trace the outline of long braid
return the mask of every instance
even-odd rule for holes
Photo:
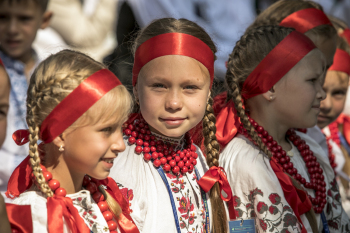
[[[206,150],[207,159],[207,163],[209,167],[215,166],[219,166],[219,155],[220,147],[216,139],[216,125],[215,127],[216,120],[212,106],[213,100],[210,95],[208,102],[205,115],[203,119],[203,129],[204,143]],[[212,209],[213,226],[212,227],[214,233],[227,232],[227,218],[223,201],[222,201],[220,192],[220,188],[217,182],[210,191],[210,197]]]
[[[240,41],[237,42],[235,47],[229,58],[227,71],[225,80],[228,87],[228,97],[233,100],[243,126],[246,130],[253,141],[264,154],[270,159],[273,157],[271,153],[258,135],[255,129],[250,122],[246,111],[243,107],[241,92],[241,89],[245,80],[248,76],[264,57],[286,36],[290,33],[293,29],[270,25],[271,26],[264,26],[253,28],[241,37]],[[314,233],[318,232],[318,226],[313,208],[306,213],[305,214],[309,222]],[[286,173],[290,178],[294,186],[298,189],[304,190],[299,182]]]

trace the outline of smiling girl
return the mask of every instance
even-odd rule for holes
[[[206,32],[196,24],[184,19],[165,18],[154,21],[140,33],[135,42],[135,59],[133,74],[134,95],[140,111],[129,119],[124,139],[128,145],[125,151],[117,159],[111,173],[112,177],[117,181],[127,186],[128,190],[133,219],[142,232],[227,232],[227,226],[225,209],[220,196],[219,184],[208,183],[206,178],[211,177],[215,180],[225,179],[223,172],[218,166],[218,155],[219,147],[215,137],[215,118],[212,112],[210,90],[213,79],[213,68],[216,49],[214,44]],[[192,128],[198,124],[202,119],[207,153],[207,166],[204,155],[192,142],[188,132]],[[227,182],[224,189],[229,199],[231,193]],[[208,169],[208,164],[210,168],[208,175],[201,177]],[[210,195],[206,194],[210,190]]]
[[[115,76],[102,65],[85,55],[74,51],[64,50],[48,58],[40,64],[33,74],[29,86],[27,104],[27,120],[29,131],[23,130],[16,131],[13,137],[17,144],[22,145],[29,141],[30,154],[16,169],[10,179],[7,193],[8,197],[18,197],[8,209],[10,221],[13,229],[26,232],[123,232],[127,229],[138,232],[129,214],[128,206],[114,181],[107,177],[117,155],[126,148],[122,138],[122,125],[128,115],[131,105],[131,99],[126,89]],[[38,140],[44,142],[38,146]]]
[[[229,99],[226,106],[217,117],[217,125],[225,125],[220,133],[225,136],[226,141],[220,141],[225,147],[220,157],[220,164],[226,169],[228,178],[234,195],[232,205],[235,209],[236,217],[245,219],[254,218],[259,232],[330,232],[349,232],[350,222],[342,208],[338,189],[332,169],[320,146],[307,135],[297,132],[293,128],[305,128],[315,126],[320,109],[320,103],[326,96],[322,88],[325,74],[326,60],[322,52],[316,48],[310,39],[291,28],[276,26],[263,26],[257,28],[253,28],[245,33],[237,43],[229,58],[226,79]]]

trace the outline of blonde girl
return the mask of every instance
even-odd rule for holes
[[[30,130],[20,130],[15,132],[13,137],[17,144],[22,145],[29,141],[29,155],[16,169],[10,179],[7,193],[8,197],[16,197],[13,208],[8,211],[12,228],[20,231],[39,232],[123,232],[127,229],[139,232],[129,215],[128,206],[117,186],[108,176],[110,170],[117,155],[125,149],[121,128],[129,113],[131,102],[130,96],[117,78],[101,64],[81,53],[68,50],[64,50],[44,60],[35,70],[30,81],[27,98],[27,122]],[[38,146],[39,139],[44,142]]]
[[[226,179],[222,169],[218,167],[219,146],[215,136],[215,117],[212,112],[210,90],[213,79],[213,68],[216,49],[214,43],[206,32],[196,24],[185,19],[164,18],[155,21],[142,30],[135,42],[135,61],[133,71],[134,94],[140,110],[129,121],[124,131],[127,148],[118,158],[112,170],[111,175],[115,180],[127,186],[132,211],[131,215],[142,232],[227,232],[227,220],[225,210],[220,192],[221,188],[225,188],[229,200],[230,192],[229,186],[218,185]],[[197,125],[203,119],[203,131],[205,142],[207,158],[203,156],[202,152],[192,143],[189,130]]]

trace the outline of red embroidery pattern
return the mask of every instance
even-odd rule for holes
[[[167,178],[169,183],[178,212],[178,216],[181,230],[183,232],[202,232],[205,227],[205,209],[204,204],[202,199],[200,214],[196,214],[195,211],[194,200],[191,199],[189,193],[189,188],[190,184],[185,181],[186,177],[181,174],[175,175],[171,173],[166,173]],[[198,221],[197,217],[201,217],[201,221]],[[195,181],[197,176],[193,175]]]
[[[271,193],[268,197],[270,203],[262,201],[258,201],[257,195],[258,196],[264,197],[264,193],[260,189],[256,188],[253,190],[251,190],[249,194],[244,194],[247,198],[248,202],[247,203],[243,203],[240,197],[236,196],[233,197],[233,204],[235,208],[235,211],[237,218],[258,218],[256,222],[264,232],[278,232],[285,233],[290,232],[291,228],[295,232],[299,232],[300,225],[297,219],[294,215],[292,210],[289,205],[284,205],[281,201],[281,197],[276,193]]]
[[[340,232],[350,232],[350,228],[349,223],[342,225],[341,221],[342,215],[344,210],[342,208],[341,199],[337,183],[335,179],[330,183],[330,188],[327,192],[327,203],[325,209],[325,213],[327,220],[330,229],[341,230]],[[333,213],[336,212],[333,210],[337,210],[339,209],[342,211],[338,211],[338,214]]]
[[[122,184],[118,183],[117,182],[118,188],[119,186],[120,191],[125,199],[126,199],[129,204],[130,211],[132,214],[133,210],[131,208],[131,201],[132,201],[134,197],[133,190],[131,189],[129,189],[123,186]]]

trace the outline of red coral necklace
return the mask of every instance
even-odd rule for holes
[[[184,141],[179,142],[178,140],[167,138],[152,134],[146,121],[141,117],[136,119],[124,129],[124,134],[129,137],[128,141],[131,145],[136,143],[135,153],[139,154],[143,153],[144,159],[147,163],[150,159],[155,167],[162,166],[163,170],[167,172],[173,171],[171,173],[178,174],[180,172],[184,174],[188,172],[191,173],[197,163],[198,154],[196,152],[196,148],[193,144],[189,133],[185,133]]]
[[[113,220],[113,217],[115,217],[110,210],[108,205],[102,193],[98,191],[97,185],[96,184],[93,178],[92,180],[89,176],[85,175],[83,182],[83,187],[87,190],[89,191],[92,196],[92,197],[97,204],[102,213],[104,218],[107,222],[110,233],[117,233],[117,226],[118,228],[117,222]],[[65,197],[66,195],[66,191],[64,188],[60,187],[60,183],[57,179],[52,179],[52,175],[51,172],[47,171],[45,167],[42,165],[40,165],[45,179],[51,189],[54,193],[54,195]],[[34,176],[32,172],[32,178],[40,190],[40,186],[36,183]]]
[[[286,152],[268,133],[263,127],[258,125],[259,124],[249,117],[251,123],[257,132],[262,141],[266,146],[278,163],[283,167],[283,171],[287,173],[295,179],[299,181],[305,188],[313,189],[315,192],[315,199],[309,195],[308,196],[313,205],[314,211],[317,213],[321,213],[326,203],[326,184],[324,180],[323,170],[322,169],[317,161],[317,158],[313,155],[313,151],[309,147],[304,140],[301,139],[296,133],[294,129],[288,130],[287,135],[288,139],[296,146],[302,157],[308,170],[310,181],[311,182],[307,182],[305,178],[300,175],[288,156]],[[248,133],[242,125],[239,130],[242,134],[248,138],[250,138]]]

